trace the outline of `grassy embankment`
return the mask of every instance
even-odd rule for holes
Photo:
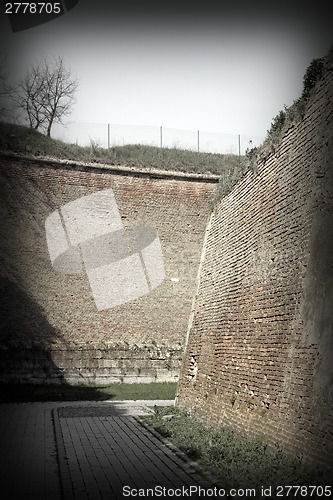
[[[194,173],[221,175],[232,174],[245,168],[245,156],[216,154],[191,151],[174,148],[161,148],[137,144],[113,147],[106,149],[98,146],[95,141],[91,141],[91,146],[84,147],[50,138],[35,130],[22,126],[0,122],[0,151],[4,151],[40,157],[45,156],[63,160],[99,163],[141,168],[149,168]]]

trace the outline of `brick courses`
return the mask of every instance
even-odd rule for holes
[[[2,301],[1,362],[4,380],[15,375],[20,380],[19,364],[27,357],[26,370],[20,374],[25,381],[33,365],[31,379],[43,378],[43,366],[36,366],[35,346],[42,347],[46,374],[54,373],[57,379],[58,368],[62,368],[62,373],[77,373],[78,379],[83,376],[84,366],[78,375],[79,355],[73,353],[79,345],[83,357],[92,362],[85,367],[96,378],[99,370],[101,377],[123,377],[123,371],[113,372],[95,364],[101,352],[108,358],[118,360],[117,345],[135,347],[129,354],[134,370],[149,371],[148,347],[154,351],[157,347],[178,353],[170,364],[169,354],[156,352],[149,364],[153,365],[159,358],[164,379],[167,375],[165,365],[171,364],[170,379],[178,375],[180,351],[184,342],[204,233],[217,180],[216,176],[211,177],[143,172],[113,167],[74,165],[39,159],[12,158],[3,156],[0,162],[0,210],[1,218],[0,265]],[[162,246],[166,276],[164,282],[149,294],[129,303],[104,311],[97,312],[86,275],[66,275],[55,272],[51,266],[46,243],[44,224],[48,215],[66,203],[99,190],[113,189],[124,226],[144,225],[157,229]],[[146,366],[136,366],[134,352],[137,347],[141,347]],[[15,349],[18,362],[9,368],[7,349]],[[90,354],[85,357],[82,350],[85,345]],[[157,374],[154,366],[152,378]]]
[[[273,151],[263,151],[258,160],[256,172],[248,172],[239,184],[214,209],[207,229],[196,298],[193,307],[186,349],[178,389],[177,403],[205,423],[215,427],[226,426],[243,435],[251,437],[262,436],[272,448],[278,441],[285,451],[304,456],[309,460],[333,467],[333,317],[333,233],[332,104],[332,60],[327,58],[325,76],[317,85],[302,121],[290,124]]]

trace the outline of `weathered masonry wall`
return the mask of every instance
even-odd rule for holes
[[[333,218],[333,159],[332,150],[333,92],[332,83],[333,63],[327,60],[326,74],[317,85],[302,121],[289,127],[274,152],[262,154],[255,173],[249,172],[230,194],[223,198],[213,212],[207,229],[198,287],[189,329],[189,335],[178,388],[177,405],[188,410],[200,420],[215,427],[224,426],[249,437],[264,437],[269,445],[279,444],[285,451],[303,456],[312,461],[333,467]]]
[[[2,157],[0,161],[0,209],[1,225],[0,258],[1,295],[0,380],[35,381],[57,381],[63,379],[69,381],[96,380],[100,382],[178,380],[179,369],[206,224],[217,179],[187,175],[142,173],[119,168],[73,165],[40,160]],[[62,205],[86,195],[108,188],[113,190],[124,227],[135,226],[148,226],[157,229],[162,248],[166,276],[162,284],[148,294],[130,302],[105,310],[97,311],[86,274],[74,275],[57,273],[52,267],[47,247],[45,232],[45,219]]]
[[[35,343],[29,346],[19,346],[2,347],[0,360],[2,371],[1,382],[13,381],[23,383],[37,384],[44,383],[60,383],[64,382],[72,384],[83,382],[100,384],[125,382],[129,383],[172,382],[178,379],[182,350],[178,346],[173,350],[166,346],[157,347],[154,342],[143,346],[117,343],[86,344],[73,342],[63,346],[59,345],[47,346]]]

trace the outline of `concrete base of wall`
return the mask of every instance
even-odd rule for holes
[[[0,382],[5,383],[55,384],[66,383],[72,384],[85,383],[107,384],[114,383],[140,383],[163,382],[176,382],[179,377],[182,350],[147,346],[84,346],[76,345],[65,348],[57,347],[46,349],[40,346],[0,349]]]

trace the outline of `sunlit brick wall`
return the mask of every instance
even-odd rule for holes
[[[201,420],[213,426],[227,426],[242,435],[264,437],[271,446],[278,442],[286,451],[303,455],[314,461],[332,466],[333,450],[333,208],[332,121],[333,117],[332,62],[327,61],[325,76],[318,84],[308,105],[304,119],[296,124],[291,124],[274,150],[261,153],[256,172],[249,172],[233,191],[216,206],[207,229],[199,283],[179,385],[177,403]]]
[[[57,354],[60,349],[69,352],[76,345],[80,347],[109,346],[167,346],[169,350],[182,349],[184,343],[204,234],[217,179],[182,175],[142,173],[119,168],[62,164],[50,161],[3,158],[0,161],[0,187],[1,239],[0,243],[1,305],[2,325],[0,342],[5,350],[8,346],[29,348],[33,345],[43,345],[48,352],[55,344]],[[162,284],[149,293],[133,301],[102,311],[97,311],[86,274],[73,275],[58,273],[52,267],[47,247],[44,224],[48,215],[68,202],[98,191],[112,188],[124,227],[147,226],[157,230],[161,244],[165,269],[165,278]],[[178,366],[172,377],[178,376]],[[164,368],[168,360],[162,362]]]

